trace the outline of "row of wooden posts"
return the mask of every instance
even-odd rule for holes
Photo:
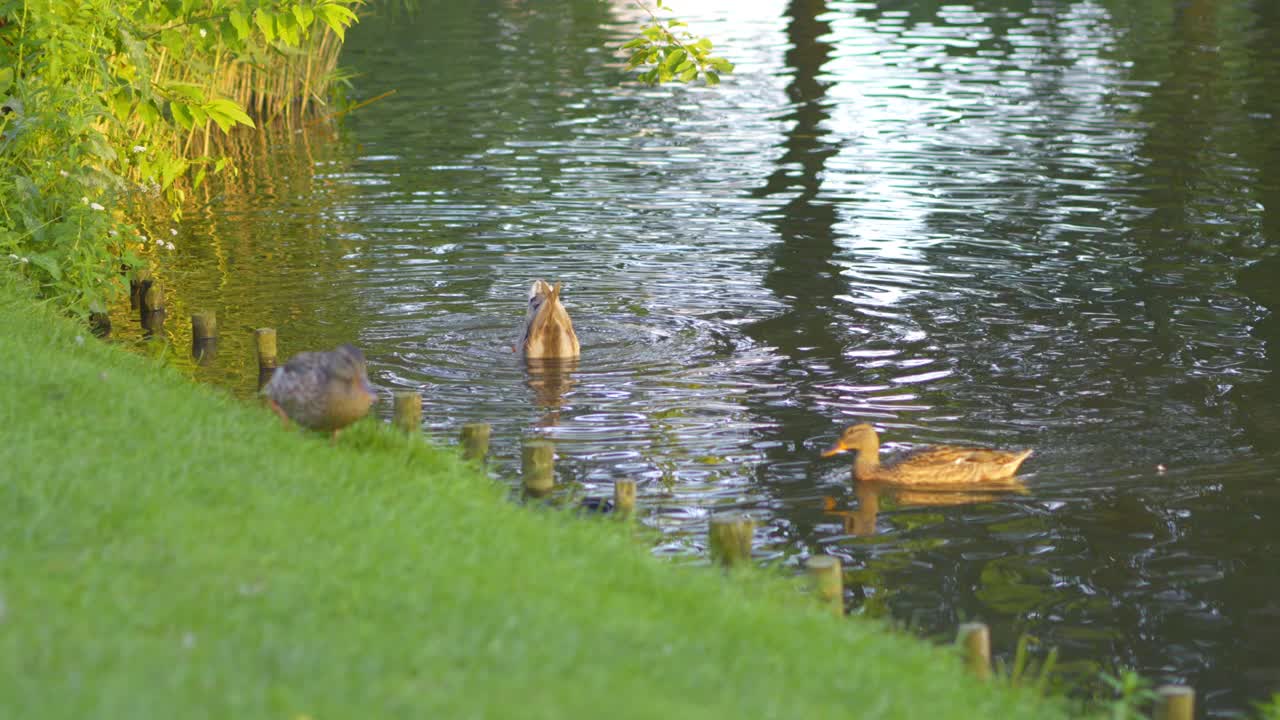
[[[727,568],[749,564],[753,544],[754,524],[745,513],[729,512],[712,515],[708,529],[708,549],[713,562]],[[554,442],[527,437],[522,446],[521,478],[526,492],[533,497],[546,497],[554,488]],[[806,565],[811,589],[819,603],[836,616],[844,616],[843,572],[840,558],[829,555],[810,557]],[[967,669],[978,679],[988,680],[992,673],[990,631],[985,623],[973,622],[959,626],[957,641],[963,652]],[[1188,686],[1166,685],[1157,689],[1154,720],[1193,720],[1195,691]],[[393,424],[406,432],[420,432],[423,401],[422,392],[405,390],[393,392]],[[158,283],[151,283],[149,273],[131,287],[135,309],[141,309],[144,326],[159,313],[163,324],[164,297]],[[255,347],[259,368],[259,386],[265,383],[278,365],[277,338],[274,328],[255,329]],[[216,315],[211,311],[192,314],[193,353],[199,358],[212,353],[216,347],[217,333]],[[492,427],[486,423],[469,423],[461,428],[460,441],[465,459],[482,461],[487,457]],[[623,516],[633,516],[636,507],[637,488],[635,480],[619,479],[614,482],[614,511]]]

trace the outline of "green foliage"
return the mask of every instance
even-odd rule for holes
[[[1266,701],[1255,704],[1255,709],[1260,720],[1280,720],[1280,693],[1275,693]]]
[[[1150,705],[1156,698],[1151,682],[1132,670],[1122,670],[1116,675],[1105,673],[1100,678],[1114,693],[1115,697],[1108,705],[1108,716],[1113,720],[1146,720],[1143,708]]]
[[[80,315],[99,309],[124,287],[117,270],[144,262],[147,254],[174,247],[161,237],[149,238],[145,220],[160,208],[177,221],[189,191],[200,186],[208,175],[234,167],[215,152],[214,135],[256,125],[246,108],[247,98],[259,99],[274,89],[261,82],[231,97],[225,79],[243,67],[263,67],[273,59],[317,46],[316,34],[342,34],[356,18],[351,8],[362,0],[0,0],[0,261],[38,285],[44,293]]]
[[[1039,640],[1024,633],[1019,638],[1012,661],[1007,663],[997,660],[996,676],[1004,678],[1011,687],[1021,687],[1030,688],[1040,695],[1046,695],[1050,688],[1051,675],[1056,665],[1058,652],[1056,648],[1051,649],[1042,661],[1032,657],[1030,648],[1039,644]]]
[[[708,86],[718,85],[722,75],[733,72],[734,65],[726,59],[710,55],[713,45],[710,39],[698,38],[683,28],[688,26],[676,18],[660,20],[654,12],[639,0],[634,3],[649,14],[651,21],[637,37],[622,45],[622,49],[631,53],[626,66],[628,70],[644,68],[637,76],[640,81],[653,85],[671,81],[692,82],[701,77]],[[655,2],[657,10],[668,10],[661,0]]]

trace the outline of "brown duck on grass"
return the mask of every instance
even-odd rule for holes
[[[846,452],[856,452],[853,474],[857,480],[936,488],[958,488],[1012,486],[1021,486],[1014,476],[1025,459],[1033,453],[1031,449],[1012,452],[971,447],[935,446],[919,449],[889,465],[881,465],[879,455],[879,438],[874,428],[868,424],[859,424],[847,428],[833,446],[823,453],[823,458]]]
[[[289,419],[309,429],[332,433],[334,440],[341,429],[365,416],[376,399],[376,394],[368,378],[365,359],[361,351],[349,344],[327,352],[303,352],[294,356],[284,365],[277,369],[262,391],[270,406],[288,426]]]
[[[580,346],[569,315],[560,301],[561,284],[557,282],[554,287],[542,280],[536,280],[530,288],[526,321],[517,347],[525,357],[531,359],[558,359],[577,358],[580,353]]]

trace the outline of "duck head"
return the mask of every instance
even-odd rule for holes
[[[822,457],[828,457],[847,452],[869,453],[873,458],[878,455],[879,448],[878,435],[872,425],[863,423],[851,426],[845,429],[838,440],[828,449],[822,453]]]
[[[580,353],[579,343],[568,314],[560,300],[561,283],[557,283],[553,286],[542,280],[536,280],[530,287],[526,320],[520,342],[520,349],[525,357],[533,359],[576,358]]]

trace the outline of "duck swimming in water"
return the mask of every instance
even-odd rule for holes
[[[1032,454],[1031,448],[1014,452],[980,448],[948,446],[933,446],[920,449],[889,465],[881,465],[879,455],[879,439],[876,430],[870,424],[859,424],[847,428],[833,446],[823,453],[823,458],[846,452],[856,453],[853,471],[854,478],[861,481],[875,481],[903,485],[935,487],[962,487],[1012,485],[1018,484],[1014,476],[1025,459]]]
[[[357,347],[345,344],[332,351],[299,353],[277,369],[261,391],[274,411],[287,423],[291,420],[306,428],[332,433],[334,440],[341,429],[365,416],[376,399],[376,394],[368,378],[364,355]]]
[[[536,280],[530,288],[526,321],[517,347],[525,357],[531,359],[554,359],[577,358],[580,353],[580,345],[567,312],[560,301],[561,282],[553,286],[542,280]]]

